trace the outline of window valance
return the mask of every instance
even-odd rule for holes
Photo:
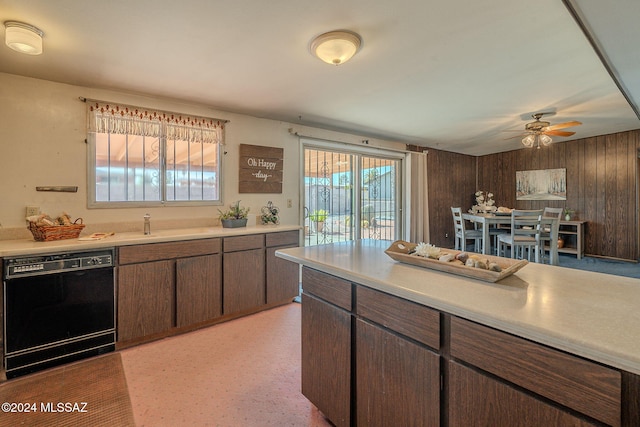
[[[87,111],[89,132],[119,134],[132,134],[153,137],[159,137],[163,136],[170,140],[180,140],[198,143],[224,143],[224,126],[226,121],[217,119],[186,115],[125,105],[87,100]]]

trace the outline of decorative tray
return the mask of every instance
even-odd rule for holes
[[[399,240],[392,243],[390,247],[384,251],[388,256],[397,261],[417,266],[445,272],[489,282],[496,282],[516,272],[528,264],[528,260],[519,260],[489,255],[478,254],[470,252],[465,252],[470,256],[474,255],[484,260],[498,264],[501,268],[500,272],[458,264],[453,262],[446,262],[413,254],[409,254],[416,248],[417,244]],[[450,254],[456,256],[463,251],[451,249],[441,249],[441,255]]]

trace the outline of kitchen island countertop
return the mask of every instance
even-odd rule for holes
[[[275,256],[366,286],[522,337],[561,350],[640,375],[640,280],[555,266],[530,263],[514,274],[496,283],[490,283],[396,262],[383,252],[392,244],[388,241],[363,240],[359,241],[278,250]]]

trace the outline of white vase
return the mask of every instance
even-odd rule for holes
[[[571,215],[570,214],[566,214],[565,216],[565,220],[568,221],[572,220],[571,219]]]

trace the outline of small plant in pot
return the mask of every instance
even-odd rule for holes
[[[566,206],[563,210],[563,213],[566,221],[570,221],[574,213],[574,210],[567,207]]]
[[[220,214],[219,218],[222,224],[223,228],[231,228],[242,227],[246,226],[248,218],[247,219],[250,208],[245,208],[240,206],[240,200],[229,206],[229,208],[225,212],[218,210]]]
[[[326,220],[328,216],[329,212],[325,210],[316,210],[309,216],[309,220],[315,223],[316,225],[316,230],[317,232],[321,232],[323,231],[324,223]]]

